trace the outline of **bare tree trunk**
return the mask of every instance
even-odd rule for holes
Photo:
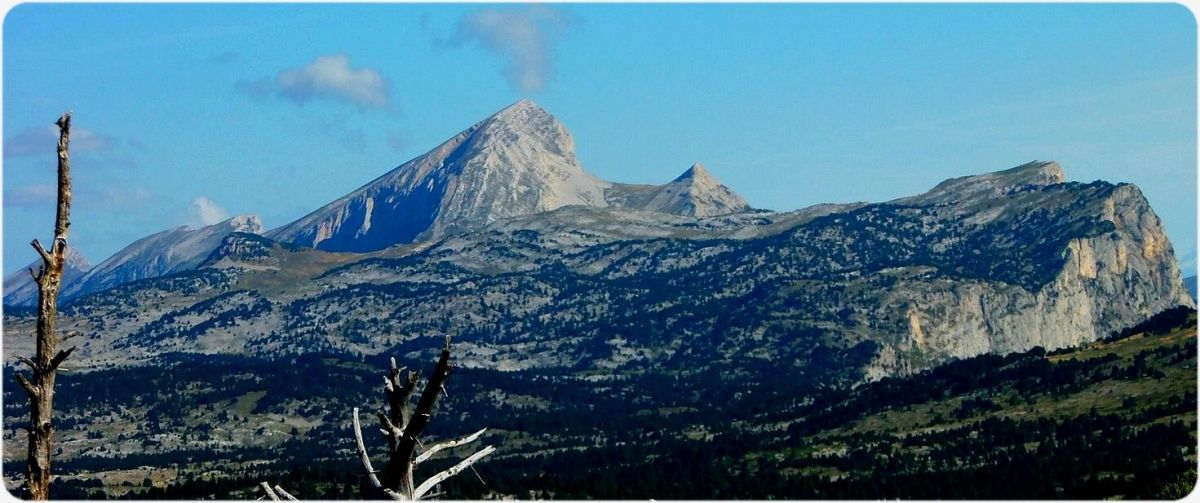
[[[429,424],[434,406],[443,387],[453,368],[450,363],[450,345],[448,337],[439,359],[417,402],[416,411],[409,417],[405,418],[405,424],[389,433],[389,445],[394,445],[388,464],[384,468],[380,478],[383,485],[405,495],[413,495],[414,489],[412,471],[414,466],[413,457],[417,442],[425,427]],[[415,379],[410,381],[415,386]]]
[[[445,392],[444,384],[453,369],[450,359],[450,339],[448,336],[439,359],[418,400],[415,411],[410,415],[408,403],[419,381],[418,373],[410,371],[404,378],[404,368],[397,367],[395,359],[391,359],[389,373],[383,377],[388,407],[377,414],[381,429],[388,441],[389,462],[384,470],[378,471],[374,468],[364,442],[358,408],[352,408],[352,422],[357,452],[366,475],[368,498],[383,497],[393,500],[417,500],[438,495],[429,492],[447,479],[456,475],[497,450],[492,446],[487,446],[449,469],[438,473],[418,485],[414,484],[413,473],[414,467],[439,452],[471,443],[483,435],[486,428],[460,439],[447,441],[429,447],[421,446],[424,452],[414,457],[416,447],[420,445],[419,437],[430,421],[433,409],[439,395]],[[280,495],[287,499],[295,499],[277,485],[272,489],[265,481],[260,485],[271,500],[281,500]]]
[[[29,428],[27,484],[28,498],[34,500],[48,500],[51,475],[51,447],[53,436],[53,404],[55,377],[59,366],[75,348],[57,351],[60,340],[56,335],[57,301],[66,259],[67,239],[71,198],[71,189],[68,152],[71,115],[68,111],[56,123],[60,129],[58,148],[58,184],[57,211],[52,248],[48,251],[35,239],[31,244],[44,261],[39,273],[31,271],[39,290],[38,315],[36,329],[36,354],[34,359],[18,358],[33,371],[31,380],[18,372],[16,378],[29,396],[31,404],[31,421]]]

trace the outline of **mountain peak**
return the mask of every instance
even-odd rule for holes
[[[230,228],[234,232],[243,232],[257,234],[262,234],[264,230],[263,224],[257,215],[247,214],[232,217],[218,224],[219,225]]]
[[[553,115],[530,100],[522,99],[495,113],[466,131],[468,135],[466,141],[470,148],[477,149],[490,146],[493,150],[504,149],[514,149],[531,152],[544,149],[556,155],[568,158],[574,163],[574,142],[571,133]]]
[[[735,213],[747,210],[749,207],[742,198],[711,175],[701,163],[695,162],[681,175],[669,183],[658,187],[641,197],[626,203],[627,206],[646,211],[655,211],[687,216],[704,217]]]
[[[522,99],[498,111],[489,117],[485,122],[495,121],[512,122],[557,122],[553,115],[543,108],[532,101],[527,99]]]
[[[502,114],[506,112],[513,112],[521,110],[535,110],[545,112],[543,108],[531,100],[526,98],[523,98],[515,102],[500,110],[497,114]]]
[[[278,241],[333,251],[363,252],[484,227],[495,220],[541,212],[576,204],[606,206],[604,191],[612,185],[586,172],[576,158],[572,134],[552,115],[530,100],[520,100],[466,129],[430,151],[407,162],[349,194],[296,221],[268,232],[267,236]]]
[[[674,180],[675,181],[697,180],[704,179],[712,179],[713,177],[703,165],[699,162],[694,162],[691,167]]]

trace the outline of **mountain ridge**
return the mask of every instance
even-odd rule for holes
[[[743,213],[701,218],[607,207],[574,206],[493,222],[482,229],[364,254],[329,252],[232,233],[201,268],[76,299],[64,308],[63,322],[114,338],[97,346],[122,351],[122,359],[175,351],[289,353],[305,347],[359,355],[399,350],[440,333],[460,333],[462,365],[520,369],[630,365],[649,358],[671,363],[706,357],[715,361],[752,355],[804,363],[827,351],[851,351],[865,365],[851,371],[862,380],[908,374],[949,360],[982,354],[1074,346],[1098,339],[1175,305],[1192,305],[1160,222],[1139,190],[1130,184],[1062,182],[1045,178],[1040,186],[1008,171],[957,178],[955,193],[984,194],[988,197],[947,200],[947,184],[903,202],[820,205],[789,213]],[[641,359],[607,356],[601,342],[617,336]],[[113,358],[100,351],[81,350],[79,358]],[[132,321],[120,314],[134,308],[148,317]],[[223,320],[219,328],[201,320]]]
[[[225,236],[232,232],[244,232],[261,233],[263,229],[260,219],[253,215],[239,215],[214,224],[200,227],[180,226],[154,233],[133,242],[94,266],[63,277],[60,293],[60,302],[139,280],[153,278],[194,268],[200,264]],[[14,274],[4,279],[5,286],[4,305],[23,306],[33,305],[37,298],[37,291],[33,284]],[[68,247],[69,253],[75,249]]]

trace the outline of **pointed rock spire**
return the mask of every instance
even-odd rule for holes
[[[692,164],[692,166],[673,181],[697,180],[702,179],[711,179],[715,180],[702,163],[697,161]]]

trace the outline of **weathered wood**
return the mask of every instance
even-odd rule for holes
[[[276,501],[280,501],[280,498],[274,491],[267,482],[263,481],[264,482],[260,482],[260,486],[264,491],[269,499]]]
[[[486,428],[462,438],[436,444],[418,456],[413,457],[415,446],[420,445],[419,436],[428,424],[439,394],[445,394],[444,384],[453,368],[450,362],[450,339],[448,336],[431,378],[424,386],[413,415],[408,416],[408,402],[419,380],[417,372],[408,372],[406,379],[402,380],[405,368],[397,366],[394,357],[390,363],[389,372],[384,377],[384,387],[388,407],[376,413],[381,425],[380,431],[389,439],[389,462],[383,471],[376,471],[364,442],[358,407],[352,408],[352,422],[356,451],[371,488],[376,493],[367,497],[384,497],[395,500],[414,500],[429,495],[428,491],[444,480],[457,474],[496,450],[493,446],[488,446],[447,470],[433,476],[418,486],[413,485],[413,468],[438,452],[475,441],[482,436]],[[260,484],[272,499],[279,499],[280,494],[286,499],[296,499],[276,484],[274,491],[264,482]]]
[[[70,354],[73,348],[63,351],[58,350],[59,339],[55,333],[57,318],[57,302],[66,260],[70,207],[72,198],[70,177],[69,152],[71,112],[66,112],[56,123],[60,129],[57,168],[58,180],[57,209],[54,230],[54,241],[50,250],[46,250],[37,239],[30,244],[42,259],[43,265],[40,272],[33,275],[39,290],[35,358],[21,361],[31,367],[31,378],[27,379],[18,372],[17,379],[29,397],[31,420],[28,430],[28,440],[26,489],[28,500],[48,500],[51,475],[51,446],[53,438],[53,404],[55,377],[59,366]]]
[[[279,485],[275,485],[274,488],[276,492],[284,497],[284,499],[294,501],[298,501],[296,498],[286,491]]]
[[[461,472],[479,460],[495,451],[494,446],[487,446],[454,466],[429,478],[414,490],[412,499],[416,500],[419,499],[435,486],[445,480]]]
[[[359,410],[356,406],[352,411],[352,420],[356,443],[356,448],[362,464],[367,476],[368,480],[374,488],[391,498],[397,500],[408,499],[390,489],[384,486],[377,476],[363,441],[359,416]]]
[[[468,436],[455,440],[440,443],[432,446],[414,459],[413,464],[419,464],[428,459],[438,452],[447,449],[460,446],[472,442],[480,437],[486,431],[486,427]]]

